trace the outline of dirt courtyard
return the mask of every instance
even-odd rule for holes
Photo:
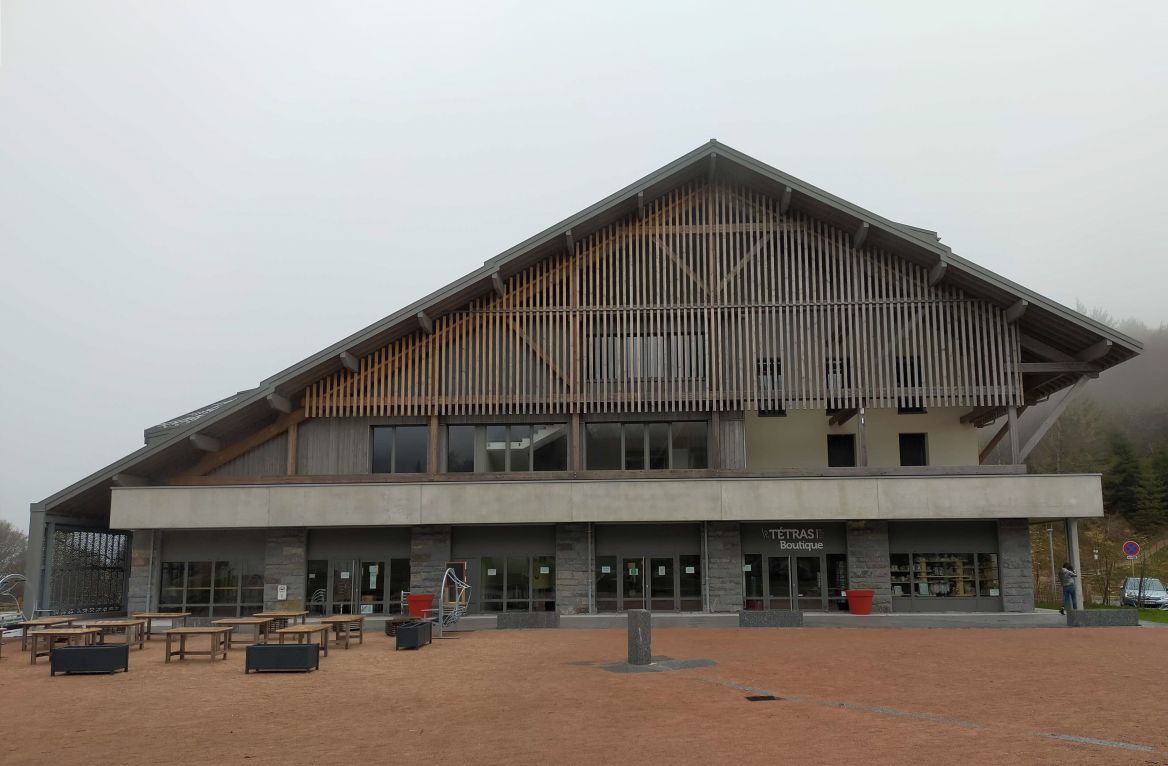
[[[363,646],[332,650],[317,673],[244,675],[241,647],[224,662],[198,658],[164,664],[160,639],[130,654],[130,672],[109,676],[50,676],[46,658],[31,667],[17,640],[7,640],[0,663],[0,698],[5,746],[0,762],[13,765],[368,762],[389,763],[756,763],[779,760],[794,763],[1168,763],[1168,629],[899,629],[657,629],[653,653],[677,660],[709,660],[714,664],[647,673],[610,672],[604,666],[625,660],[627,634],[622,630],[484,631],[463,633],[416,651],[393,652],[391,640],[370,630]],[[779,699],[748,701],[747,697],[768,695]]]

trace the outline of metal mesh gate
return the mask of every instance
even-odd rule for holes
[[[123,611],[128,572],[129,533],[103,530],[78,529],[56,526],[50,539],[46,539],[46,547],[52,546],[45,559],[52,562],[48,574],[48,607],[55,614],[82,614]]]

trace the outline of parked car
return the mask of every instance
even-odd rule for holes
[[[1155,608],[1163,608],[1168,607],[1168,591],[1158,578],[1145,578],[1143,586],[1143,601],[1141,606]],[[1137,599],[1139,599],[1140,583],[1140,577],[1126,577],[1122,585],[1122,594],[1121,603],[1126,606],[1136,606]]]

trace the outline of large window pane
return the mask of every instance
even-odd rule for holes
[[[390,561],[390,579],[389,606],[388,611],[394,613],[401,613],[402,591],[410,590],[410,560],[406,558],[397,558]]]
[[[210,604],[210,599],[212,579],[212,562],[188,562],[187,570],[186,604]]]
[[[621,437],[621,428],[619,423],[591,423],[586,425],[586,458],[588,470],[619,470],[622,466]]]
[[[645,468],[645,460],[644,425],[640,423],[625,423],[624,428],[624,470],[641,470]]]
[[[508,599],[530,599],[530,577],[529,573],[530,561],[527,557],[507,557],[507,570],[506,587]]]
[[[926,434],[919,433],[915,434],[899,434],[900,460],[900,466],[924,466],[928,464],[927,455],[927,439]]]
[[[485,459],[486,471],[491,472],[503,472],[507,470],[506,464],[507,448],[507,426],[503,425],[486,425]]]
[[[428,426],[399,426],[395,430],[394,473],[423,473],[427,472],[428,452]]]
[[[447,472],[474,472],[474,444],[475,426],[465,425],[452,425],[447,427]]]
[[[595,584],[596,604],[598,611],[616,611],[617,605],[618,565],[616,556],[597,556],[595,562]]]
[[[238,587],[239,583],[239,575],[235,567],[229,562],[215,562],[214,577],[214,591],[213,598],[215,604],[237,604],[239,599]]]
[[[763,556],[759,554],[745,554],[743,568],[745,608],[759,610],[764,609],[763,574]]]
[[[535,425],[533,436],[533,449],[534,471],[558,471],[567,470],[568,460],[568,429],[565,424]]]
[[[999,582],[998,555],[991,553],[983,553],[977,555],[978,577],[978,595],[985,597],[997,597],[1001,595]]]
[[[185,562],[163,562],[161,566],[160,589],[159,604],[177,607],[181,606],[183,602],[184,588]]]
[[[373,427],[372,432],[372,473],[391,473],[393,435],[393,427]]]
[[[481,560],[482,571],[481,576],[482,598],[485,601],[504,599],[504,579],[505,575],[503,558],[497,557],[488,557],[484,556]]]
[[[703,469],[708,468],[707,423],[703,421],[686,421],[672,423],[672,468],[677,469]]]
[[[308,560],[307,565],[307,582],[306,586],[307,604],[306,608],[313,614],[322,615],[326,613],[326,606],[328,598],[327,588],[328,566],[328,560]]]
[[[656,470],[667,469],[669,465],[669,423],[652,423],[647,426],[648,432],[648,468]]]
[[[537,557],[533,560],[532,587],[533,611],[555,611],[555,560],[554,556]]]
[[[532,427],[528,425],[511,425],[510,430],[509,442],[510,446],[510,471],[531,471],[531,443]]]

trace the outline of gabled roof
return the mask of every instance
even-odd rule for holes
[[[1107,341],[1105,354],[1093,361],[1102,370],[1141,353],[1142,345],[1132,338],[955,255],[933,231],[894,222],[789,175],[713,139],[641,179],[486,261],[482,267],[375,323],[262,381],[258,386],[147,430],[148,446],[42,501],[49,508],[88,492],[107,489],[114,474],[195,458],[187,437],[203,431],[227,440],[274,418],[266,399],[271,395],[296,398],[305,386],[340,369],[342,353],[359,357],[421,327],[420,312],[433,319],[493,290],[496,279],[504,279],[545,257],[563,252],[568,236],[578,240],[637,211],[641,205],[695,178],[705,177],[745,184],[763,193],[789,200],[790,205],[845,231],[867,230],[866,242],[926,268],[943,270],[945,282],[967,293],[1004,307],[1016,306],[1026,309],[1018,322],[1023,332],[1038,339],[1043,345],[1071,356]],[[1045,396],[1071,384],[1075,376],[1065,375],[1044,381],[1038,393]]]

